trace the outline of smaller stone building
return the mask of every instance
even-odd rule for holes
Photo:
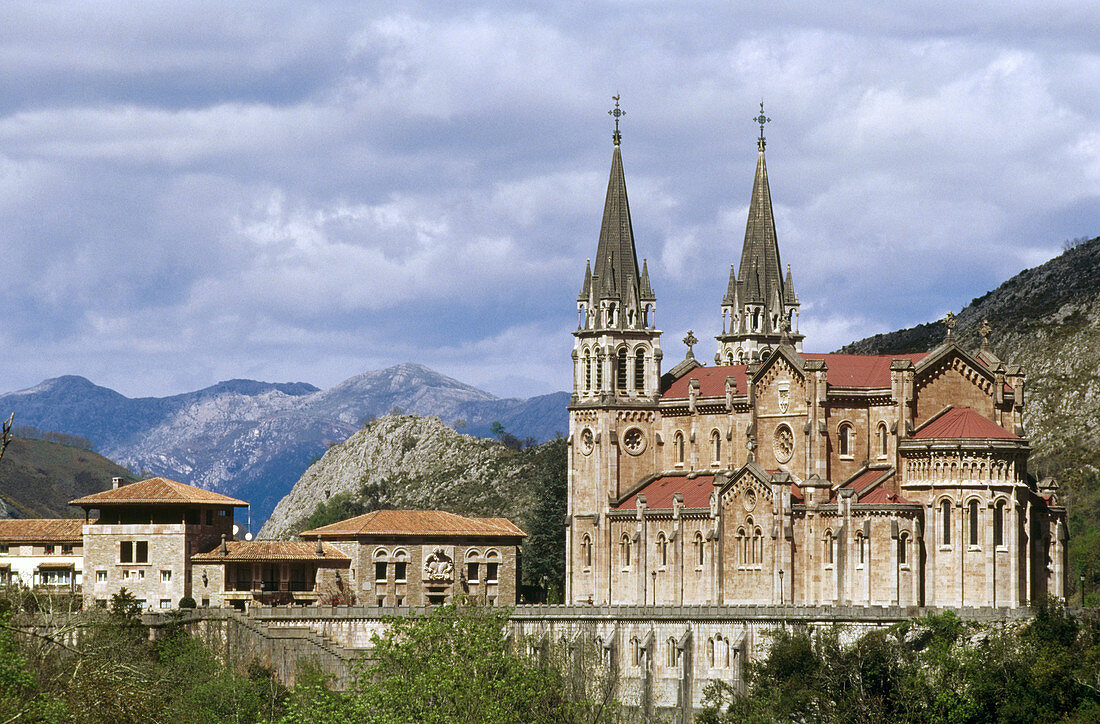
[[[82,519],[1,519],[0,524],[0,586],[19,585],[50,590],[78,590],[82,582],[83,560]]]
[[[505,518],[470,518],[442,511],[383,510],[369,513],[301,533],[302,539],[332,543],[351,559],[350,576],[354,584],[355,604],[384,606],[415,606],[447,603],[462,593],[490,604],[510,605],[516,602],[520,563],[519,545],[527,534]]]
[[[230,605],[242,609],[254,602],[267,605],[294,604],[338,604],[347,599],[353,585],[350,573],[351,558],[333,543],[289,541],[223,541],[214,550],[192,555],[193,589],[198,605],[205,607]]]
[[[86,516],[83,527],[84,559],[87,579],[83,588],[84,606],[103,605],[123,589],[133,594],[144,608],[175,609],[183,597],[193,597],[191,556],[212,549],[225,537],[232,536],[234,507],[248,507],[246,502],[186,484],[158,477],[128,484],[121,478],[114,478],[112,489],[73,500],[69,504],[84,508]],[[98,520],[92,518],[92,511],[98,511]]]

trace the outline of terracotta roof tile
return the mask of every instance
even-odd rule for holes
[[[72,518],[70,519],[0,519],[0,541],[9,542],[28,542],[35,541],[58,542],[82,542],[82,527],[84,523],[84,518]]]
[[[864,471],[842,485],[841,487],[853,489],[860,495],[869,487],[890,477],[894,473],[892,469],[877,468]]]
[[[73,500],[69,504],[92,508],[104,505],[144,504],[209,504],[248,507],[246,502],[197,487],[160,477],[155,477]]]
[[[733,376],[737,383],[737,394],[742,395],[748,392],[748,381],[745,364],[732,366],[698,367],[676,380],[661,397],[668,399],[688,398],[689,380],[696,377],[700,382],[700,395],[706,397],[725,397],[725,381],[727,376]]]
[[[882,487],[877,487],[869,492],[858,500],[858,504],[878,504],[882,505],[891,504],[908,504],[912,502],[897,494],[893,493]]]
[[[620,510],[635,508],[638,494],[645,494],[647,501],[647,509],[671,509],[673,505],[673,495],[678,492],[682,494],[684,506],[690,508],[702,508],[709,507],[710,494],[713,489],[714,475],[699,475],[693,479],[684,475],[678,476],[666,476],[655,479],[629,496],[615,507]]]
[[[907,359],[915,364],[925,357],[927,353],[918,353],[898,355],[862,355],[807,353],[800,355],[805,359],[813,359],[824,360],[828,368],[827,379],[830,386],[865,388],[878,388],[889,387],[891,383],[890,372],[890,365],[894,360]]]
[[[342,551],[332,544],[321,544],[325,556],[317,556],[316,543],[297,541],[235,541],[226,541],[227,555],[222,553],[220,543],[213,550],[193,555],[192,561],[197,562],[250,561],[285,561],[304,560],[350,562],[350,558]]]
[[[916,364],[928,353],[918,353],[898,355],[862,355],[806,353],[801,355],[805,359],[825,360],[828,368],[827,377],[830,386],[862,388],[882,388],[891,386],[890,363],[898,359],[907,359]],[[689,382],[692,377],[700,380],[700,395],[706,397],[721,397],[725,395],[725,380],[728,375],[736,378],[738,394],[745,394],[749,386],[745,365],[698,367],[675,381],[661,397],[668,399],[682,399],[688,397]]]
[[[393,510],[379,510],[301,533],[302,537],[315,538],[319,536],[340,537],[369,536],[463,536],[494,537],[525,537],[526,533],[506,518],[470,518],[443,511]]]
[[[928,421],[911,435],[911,439],[1020,439],[1019,437],[968,407],[952,408]]]

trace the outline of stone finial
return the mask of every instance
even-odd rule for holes
[[[317,540],[316,555],[322,557],[325,555],[321,538],[318,534]]]
[[[699,342],[693,333],[693,331],[689,329],[687,334],[682,341],[688,348],[684,359],[689,359],[694,360],[693,346]]]
[[[220,553],[224,556],[228,556],[228,551],[226,539],[226,534],[221,534],[221,540]]]
[[[980,350],[984,352],[989,350],[988,339],[990,332],[991,334],[992,329],[989,324],[987,319],[983,319],[979,331],[981,338],[981,343]]]
[[[953,332],[957,324],[956,318],[953,312],[948,311],[944,317],[943,321],[947,330],[946,340],[953,340]]]
[[[791,330],[791,324],[789,318],[785,315],[781,315],[779,321],[779,327],[781,334],[780,345],[790,345],[790,338],[789,334]]]

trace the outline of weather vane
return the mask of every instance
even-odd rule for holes
[[[764,150],[765,145],[764,128],[764,124],[772,120],[764,115],[764,104],[762,99],[760,105],[760,114],[756,117],[753,120],[760,125],[760,135],[758,141],[758,147],[760,151]]]
[[[608,111],[609,115],[613,116],[615,120],[615,130],[613,136],[613,138],[615,145],[620,145],[621,140],[621,136],[619,128],[619,121],[621,117],[625,115],[625,111],[621,109],[619,103],[621,95],[617,94],[611,98],[615,101],[615,107],[611,110]]]

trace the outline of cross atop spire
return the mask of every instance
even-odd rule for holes
[[[764,104],[762,99],[760,105],[760,114],[753,119],[760,127],[760,134],[758,140],[758,150],[763,152],[766,144],[764,134],[764,124],[772,120],[764,115]]]
[[[617,94],[611,98],[616,102],[614,108],[608,111],[609,115],[613,116],[615,120],[615,129],[613,135],[613,141],[616,146],[620,145],[621,141],[621,134],[619,128],[619,119],[627,113],[619,107],[620,95]]]

